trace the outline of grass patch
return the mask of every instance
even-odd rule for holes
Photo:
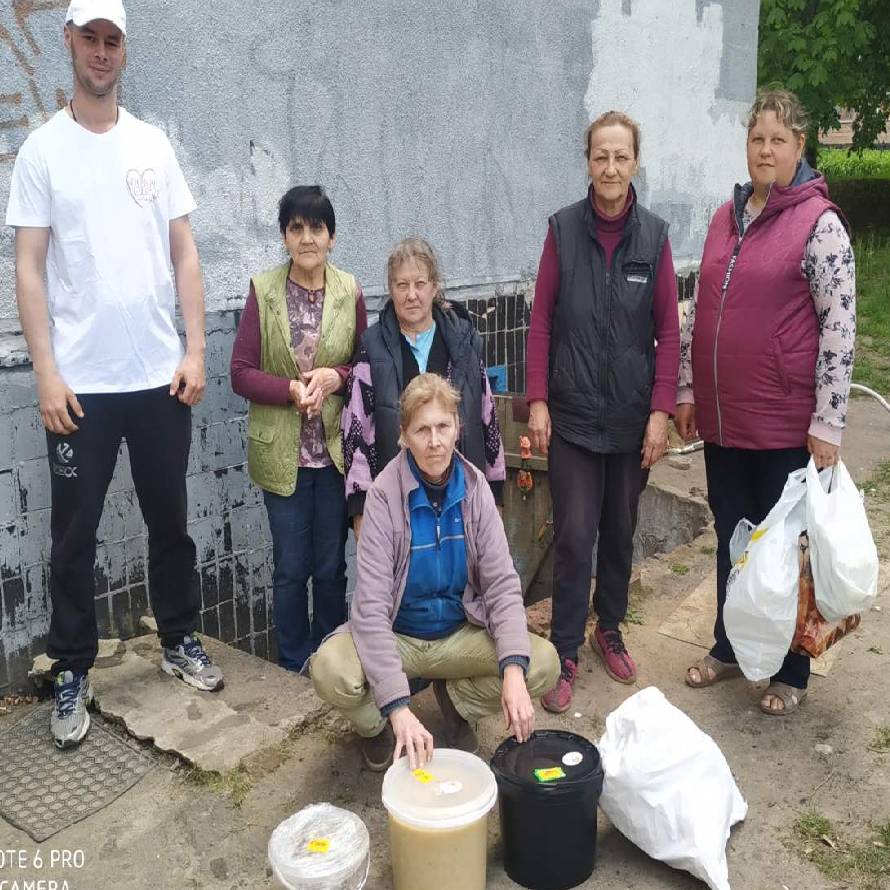
[[[689,566],[682,563],[675,563],[670,565],[670,571],[674,574],[681,576],[684,576],[689,573],[690,569]]]
[[[703,555],[708,556],[712,556],[716,553],[716,549],[712,546],[701,546],[698,551]]]
[[[645,625],[645,620],[640,610],[633,605],[629,604],[626,615],[624,620],[626,624],[641,625]]]
[[[827,178],[842,179],[890,179],[890,151],[870,149],[857,153],[835,148],[821,148],[818,155],[818,168]]]
[[[828,819],[812,809],[800,816],[793,826],[793,845],[797,852],[813,864],[827,877],[833,880],[843,881],[862,890],[878,890],[887,886],[886,880],[890,874],[890,821],[854,840],[840,836]]]
[[[253,781],[247,770],[243,767],[221,773],[217,771],[206,771],[196,767],[189,770],[185,776],[185,780],[191,785],[205,789],[214,793],[229,797],[234,806],[240,807],[253,786]]]
[[[890,460],[877,465],[871,477],[859,486],[866,494],[866,505],[869,499],[880,501],[886,501],[890,500]]]
[[[870,750],[881,752],[890,752],[890,725],[881,725],[877,730],[874,738],[872,742],[869,746]]]
[[[874,389],[886,399],[890,399],[890,233],[868,234],[854,241],[857,272],[857,327],[856,350],[854,365],[854,381]]]

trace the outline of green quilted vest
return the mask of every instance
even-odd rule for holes
[[[264,405],[250,402],[248,418],[248,468],[251,479],[261,488],[283,496],[290,496],[295,491],[300,452],[301,415],[292,404],[285,406]],[[292,349],[292,339],[286,304],[286,284],[290,262],[252,278],[259,310],[261,346],[261,370],[277,376],[295,380],[299,375]],[[315,367],[334,367],[351,361],[355,338],[357,285],[353,276],[327,264],[325,271],[325,293]],[[340,428],[343,397],[330,394],[322,404],[322,419],[328,453],[342,475],[344,468]]]

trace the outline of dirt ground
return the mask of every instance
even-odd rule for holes
[[[875,828],[890,821],[890,753],[874,743],[882,727],[890,733],[887,681],[890,667],[887,572],[882,575],[883,593],[856,633],[842,643],[842,653],[826,678],[813,677],[809,699],[795,717],[773,718],[760,714],[757,695],[744,680],[732,680],[705,690],[691,690],[682,683],[685,670],[703,651],[659,634],[657,628],[713,568],[714,535],[708,531],[687,546],[644,562],[641,571],[642,593],[635,604],[642,623],[628,626],[626,640],[640,667],[637,687],[625,687],[610,681],[588,649],[582,655],[575,704],[566,715],[556,717],[539,710],[538,726],[570,729],[596,741],[602,732],[606,715],[636,690],[653,684],[715,739],[727,758],[750,809],[746,821],[734,830],[727,850],[732,890],[828,890],[839,887],[890,887],[890,875],[868,878],[841,870],[841,879],[828,879],[811,860],[871,845]],[[358,746],[339,718],[329,715],[237,775],[227,777],[216,786],[197,780],[172,758],[158,756],[156,769],[106,809],[39,845],[45,860],[50,849],[84,852],[82,869],[0,870],[0,889],[24,888],[26,879],[56,880],[33,888],[165,890],[226,890],[273,887],[265,860],[270,831],[283,819],[308,803],[328,801],[356,812],[368,825],[372,842],[371,890],[387,890],[392,886],[385,814],[380,803],[381,777],[361,768]],[[691,877],[647,858],[600,817],[597,867],[584,888],[618,890],[692,890],[705,886]],[[869,500],[875,532],[885,563],[890,554],[890,487]],[[500,890],[517,886],[504,875],[496,810],[490,820],[488,888]],[[35,852],[38,844],[0,819],[0,850]],[[823,838],[803,839],[793,829],[804,814],[827,818],[832,831]],[[483,758],[502,740],[502,723],[492,717],[480,725]],[[417,697],[420,718],[434,731],[440,723],[431,691]],[[0,730],[25,712],[27,705],[0,717]],[[881,454],[875,450],[872,466],[857,467],[860,480],[867,478]],[[687,477],[692,480],[701,468],[691,467]],[[881,451],[890,452],[890,442],[885,437]],[[671,485],[685,475],[672,473]]]

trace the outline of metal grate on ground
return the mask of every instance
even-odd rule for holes
[[[78,748],[61,751],[54,747],[49,731],[50,705],[45,705],[23,718],[0,736],[0,816],[29,835],[38,843],[104,808],[130,788],[152,769],[156,763],[140,750],[104,728],[102,718],[91,713],[91,731]]]

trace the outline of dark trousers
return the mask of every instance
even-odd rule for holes
[[[99,641],[96,622],[94,569],[97,530],[122,439],[126,437],[134,485],[148,533],[150,600],[163,645],[175,645],[198,627],[200,603],[197,590],[191,585],[196,547],[186,531],[187,501],[185,478],[191,439],[191,409],[169,395],[168,387],[136,392],[77,396],[86,416],[75,421],[80,429],[69,435],[47,434],[51,482],[51,528],[50,587],[52,610],[47,652],[55,660],[54,671],[87,671],[93,666]]]
[[[596,585],[594,595],[594,606],[601,629],[616,629],[626,616],[633,554],[633,539],[637,523],[639,498],[648,480],[648,472],[641,468],[640,452],[607,454],[591,452],[568,442],[555,433],[550,444],[548,467],[554,522],[554,563],[551,640],[560,656],[577,660],[577,650],[583,642],[589,607],[593,548],[598,536]]]
[[[345,545],[347,530],[347,516],[343,477],[334,465],[322,468],[299,468],[295,492],[287,498],[264,490],[273,547],[273,604],[277,638],[279,664],[287,669],[298,672],[327,635],[346,620],[346,582]],[[312,580],[312,616],[310,621],[308,587],[310,576]]]
[[[714,628],[715,644],[710,654],[724,663],[736,663],[736,658],[726,634],[723,618],[727,581],[731,569],[729,543],[737,523],[744,517],[756,525],[763,520],[778,500],[786,483],[788,474],[807,465],[810,456],[806,448],[759,450],[728,448],[706,443],[704,451],[709,504],[714,517],[717,540],[717,615]],[[810,671],[810,658],[789,651],[779,672],[772,679],[799,688],[806,688]]]

